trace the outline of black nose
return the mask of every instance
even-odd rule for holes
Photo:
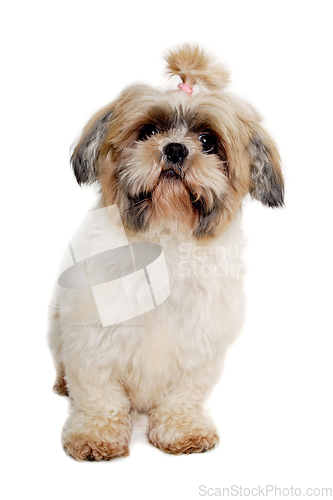
[[[176,163],[181,163],[184,158],[189,154],[188,149],[183,145],[179,143],[170,143],[165,147],[164,152],[167,157],[168,160],[175,164]]]

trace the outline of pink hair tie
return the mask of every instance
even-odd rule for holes
[[[192,86],[185,83],[179,83],[178,86],[178,88],[184,91],[189,95],[191,95],[193,93],[193,89]]]

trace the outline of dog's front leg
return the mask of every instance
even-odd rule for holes
[[[174,398],[168,399],[168,402],[163,402],[150,411],[149,420],[149,440],[156,446],[165,452],[178,455],[204,452],[212,448],[218,443],[219,439],[214,425],[212,421],[205,413],[203,406],[193,401],[192,397],[187,398],[178,394]]]
[[[76,358],[66,365],[66,380],[70,395],[73,400],[71,413],[63,429],[62,440],[64,448],[69,455],[80,461],[85,460],[93,461],[108,460],[114,457],[130,455],[128,446],[131,432],[130,403],[123,387],[118,381],[111,376],[111,371],[101,367],[93,366],[81,366]]]

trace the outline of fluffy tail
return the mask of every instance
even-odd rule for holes
[[[178,49],[170,52],[166,55],[165,59],[167,63],[167,72],[171,75],[178,75],[184,83],[192,86],[197,83],[203,85],[210,90],[219,90],[225,88],[229,81],[229,73],[227,69],[209,56],[206,52],[195,45],[185,44]]]

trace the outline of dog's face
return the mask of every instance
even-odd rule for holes
[[[127,88],[116,101],[96,115],[87,126],[72,156],[74,172],[79,183],[98,181],[105,205],[117,204],[122,215],[123,222],[128,230],[141,233],[169,228],[194,235],[197,239],[216,236],[232,221],[245,195],[249,192],[264,204],[273,207],[283,205],[283,183],[277,150],[273,142],[261,127],[259,116],[251,107],[220,89],[202,89],[194,95],[189,95],[181,90],[160,91],[147,86],[138,85]]]

